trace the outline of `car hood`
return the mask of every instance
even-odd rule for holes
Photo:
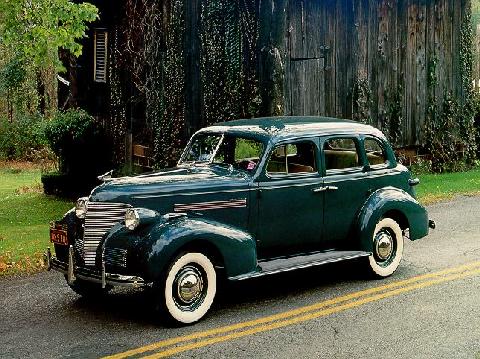
[[[177,168],[167,169],[147,174],[129,177],[123,177],[109,180],[94,189],[91,194],[89,200],[93,201],[127,203],[136,206],[142,204],[142,199],[157,197],[175,196],[177,194],[209,192],[223,191],[231,189],[247,188],[251,178],[246,172],[226,168],[219,166],[210,165],[202,167]]]

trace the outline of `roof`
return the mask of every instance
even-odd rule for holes
[[[350,120],[327,117],[303,116],[282,116],[280,117],[268,117],[248,119],[242,119],[219,123],[201,130],[203,132],[226,132],[234,134],[250,135],[266,141],[273,139],[279,140],[302,136],[303,137],[334,134],[366,133],[375,135],[384,138],[383,134],[377,129],[371,126]]]

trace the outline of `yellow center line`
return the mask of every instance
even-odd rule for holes
[[[347,303],[314,312],[304,315],[256,327],[250,329],[208,339],[168,349],[143,357],[143,359],[152,359],[161,358],[181,353],[187,351],[207,346],[248,336],[255,334],[293,325],[337,313],[383,299],[399,295],[404,293],[431,286],[480,274],[480,269],[477,269],[469,271],[423,282],[400,288]]]
[[[384,285],[356,292],[307,306],[284,312],[260,318],[255,320],[247,321],[227,326],[215,328],[200,332],[195,332],[191,334],[168,339],[130,350],[120,353],[105,357],[109,359],[121,359],[169,346],[207,337],[247,328],[279,320],[288,318],[313,311],[330,306],[387,290],[404,286],[413,283],[437,277],[480,267],[480,260],[467,264],[417,276],[404,280],[394,282]]]

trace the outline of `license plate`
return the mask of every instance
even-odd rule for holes
[[[50,228],[50,241],[53,243],[61,245],[68,245],[68,241],[67,232],[65,229],[59,228]]]

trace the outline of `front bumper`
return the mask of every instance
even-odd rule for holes
[[[101,284],[103,289],[107,286],[139,287],[149,286],[152,283],[147,283],[143,278],[136,276],[130,276],[111,273],[107,273],[105,270],[105,264],[103,261],[101,271],[83,267],[76,266],[74,260],[73,247],[69,245],[68,256],[68,263],[63,262],[52,256],[49,247],[44,254],[47,270],[53,269],[66,275],[68,283],[72,284],[77,278],[82,280]]]

